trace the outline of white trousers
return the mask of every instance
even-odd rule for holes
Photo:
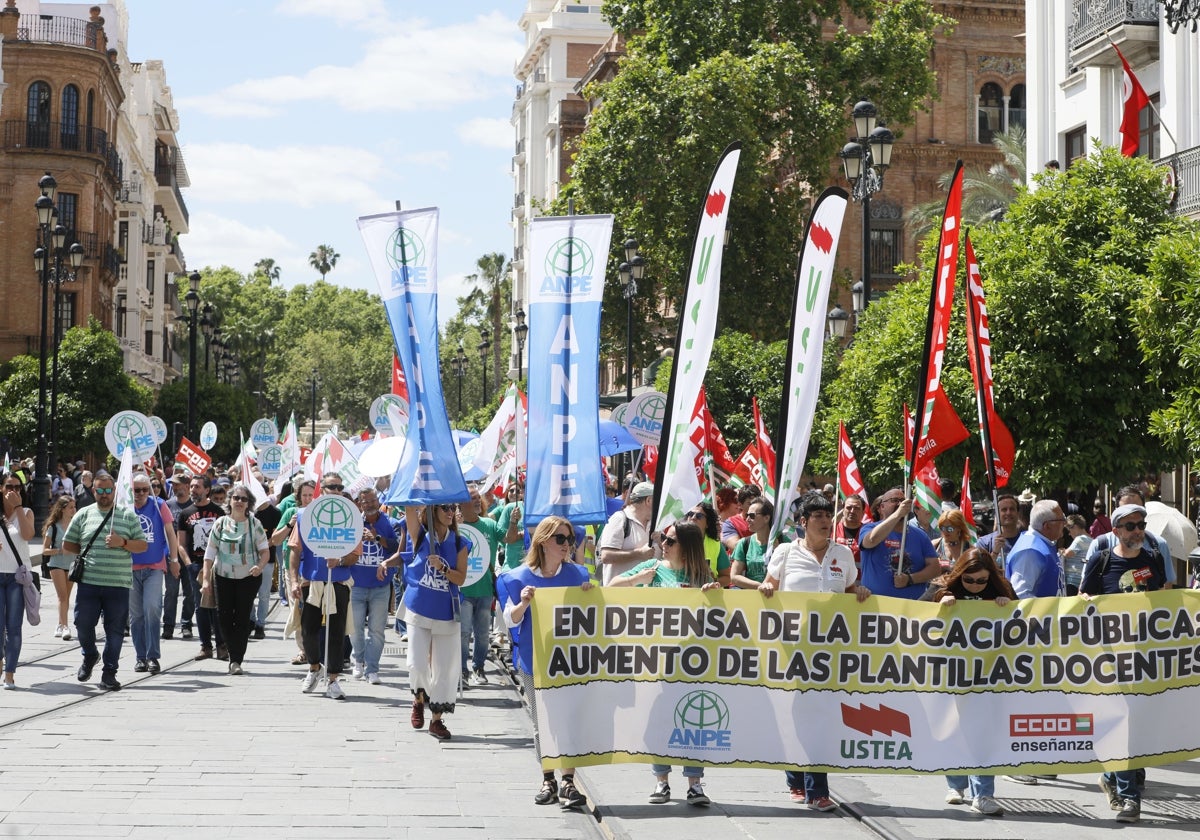
[[[453,712],[461,675],[461,638],[459,634],[434,633],[429,629],[409,622],[407,660],[411,690],[416,698],[424,695],[432,712]]]

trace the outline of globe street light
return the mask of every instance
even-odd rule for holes
[[[73,242],[68,248],[64,248],[67,231],[62,225],[56,225],[52,239],[54,244],[54,267],[49,271],[49,276],[54,285],[52,338],[53,344],[53,356],[51,381],[50,429],[48,463],[53,464],[57,462],[58,427],[57,423],[59,368],[59,349],[62,339],[61,296],[61,283],[74,281],[84,258],[84,247],[78,242]],[[46,258],[43,249],[39,248],[35,253],[35,266],[40,274],[43,270],[42,261]],[[68,256],[72,271],[66,271],[63,266],[64,254]]]
[[[517,345],[517,380],[520,381],[523,377],[523,353],[529,329],[526,323],[526,315],[523,308],[517,310],[515,317],[516,319],[516,325],[513,331]]]
[[[846,178],[852,185],[851,196],[854,201],[861,202],[863,208],[862,225],[863,234],[862,255],[862,306],[864,310],[870,304],[871,290],[871,240],[870,197],[882,189],[884,174],[889,167],[895,136],[890,130],[876,121],[877,111],[873,103],[863,100],[855,105],[852,113],[857,138],[846,144],[839,154],[843,161]]]

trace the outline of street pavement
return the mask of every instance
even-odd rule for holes
[[[488,663],[489,687],[467,689],[448,723],[454,738],[445,744],[412,727],[402,644],[389,628],[379,687],[343,677],[348,697],[344,703],[299,691],[304,668],[287,664],[297,648],[282,636],[283,610],[273,611],[266,640],[250,642],[243,677],[228,676],[224,661],[192,662],[199,642],[163,641],[162,675],[134,674],[130,640],[123,647],[120,693],[103,693],[95,683],[77,683],[78,645],[54,639],[55,596],[46,585],[40,627],[26,627],[17,691],[0,692],[0,837],[228,837],[481,838],[770,840],[806,835],[837,840],[881,836],[903,840],[959,838],[1051,840],[1103,836],[1116,829],[1126,838],[1195,835],[1200,825],[1200,760],[1150,769],[1141,825],[1117,825],[1091,773],[1066,776],[1031,787],[998,779],[997,797],[1008,813],[998,820],[942,803],[946,788],[942,777],[869,774],[831,776],[831,788],[840,810],[824,815],[790,802],[781,771],[711,768],[704,779],[712,807],[688,807],[678,768],[671,774],[674,802],[656,807],[646,802],[654,782],[648,766],[632,764],[582,768],[577,777],[590,802],[586,812],[566,812],[531,801],[540,783],[530,724],[519,693],[496,662]]]

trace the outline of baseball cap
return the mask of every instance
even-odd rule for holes
[[[640,482],[633,487],[629,494],[628,499],[631,502],[636,502],[654,496],[654,487],[652,483],[648,482]]]

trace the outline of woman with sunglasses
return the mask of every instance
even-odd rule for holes
[[[705,534],[695,522],[690,519],[667,526],[662,540],[663,559],[646,561],[613,579],[609,586],[681,587],[708,590],[720,588],[721,584],[716,581],[705,553]],[[701,780],[704,772],[702,767],[685,766],[682,773],[688,785],[686,800],[689,805],[702,806],[710,804],[710,799],[704,792]],[[651,769],[656,777],[656,786],[649,798],[650,804],[667,804],[671,798],[669,782],[670,765],[652,764]]]
[[[412,549],[412,559],[403,570],[407,586],[404,596],[409,637],[407,659],[413,702],[410,722],[415,730],[423,727],[426,703],[432,715],[428,733],[442,742],[452,737],[442,719],[444,714],[453,712],[461,674],[461,627],[459,619],[459,589],[467,576],[470,541],[458,535],[455,504],[438,504],[426,507],[410,506],[405,507],[405,522]],[[399,561],[398,552],[386,562]]]
[[[281,521],[270,538],[271,545],[281,546],[282,566],[279,573],[281,601],[289,605],[291,613],[284,634],[292,633],[298,647],[298,651],[290,663],[294,665],[308,665],[302,635],[299,629],[302,605],[294,599],[288,599],[290,587],[285,583],[290,580],[299,580],[300,574],[292,568],[300,562],[298,557],[293,561],[289,538],[295,529],[298,515],[311,503],[316,491],[316,482],[306,478],[295,485],[292,493],[280,503]]]
[[[955,564],[961,555],[973,545],[965,517],[960,509],[950,509],[942,513],[937,522],[939,536],[933,543],[942,571],[940,575],[929,582],[923,600],[933,601],[935,593],[942,588],[945,576]]]
[[[934,596],[934,601],[944,606],[952,606],[960,600],[990,600],[1000,607],[1006,606],[1016,595],[1010,583],[1001,573],[991,555],[981,548],[970,548],[959,557]],[[948,788],[945,803],[955,805],[970,802],[972,811],[988,816],[1003,815],[1003,809],[994,798],[995,775],[947,775]]]
[[[8,536],[0,545],[0,632],[5,637],[3,689],[15,689],[15,670],[21,653],[23,625],[25,618],[24,587],[17,579],[18,566],[23,565],[31,571],[28,542],[34,535],[34,519],[32,510],[23,506],[23,485],[19,477],[8,473],[3,479],[3,524]]]
[[[503,616],[512,638],[513,658],[533,720],[535,753],[541,759],[540,740],[537,727],[536,701],[532,673],[532,613],[528,608],[539,588],[578,586],[586,590],[592,587],[586,567],[573,563],[571,555],[576,543],[575,531],[565,518],[551,516],[542,520],[533,531],[530,549],[519,568],[503,571],[496,580],[496,592],[501,603]],[[550,804],[557,798],[564,809],[581,807],[587,800],[574,786],[574,769],[563,768],[561,790],[552,771],[544,772],[541,788],[533,801],[540,805]]]
[[[251,611],[260,583],[259,579],[269,560],[268,538],[263,527],[252,514],[256,500],[246,485],[236,484],[229,493],[230,513],[217,519],[212,528],[205,553],[202,577],[202,591],[209,591],[215,586],[218,619],[229,656],[228,674],[240,676],[243,672],[242,665],[252,627]]]
[[[716,510],[712,505],[702,501],[684,515],[684,519],[696,524],[703,532],[703,553],[709,565],[713,578],[719,582],[722,588],[729,588],[731,581],[731,561],[728,553],[720,538],[721,522]]]
[[[68,616],[68,610],[73,582],[67,577],[75,555],[65,553],[62,548],[63,539],[70,521],[76,512],[75,498],[64,496],[55,501],[47,517],[43,531],[43,553],[44,565],[54,585],[58,603],[58,621],[54,636],[70,642],[72,636]]]
[[[751,502],[745,518],[751,530],[750,535],[739,539],[733,551],[730,576],[731,584],[739,588],[754,590],[765,580],[769,555],[768,543],[774,509],[773,504],[765,498],[757,498]],[[788,538],[781,534],[778,542],[787,542]]]

